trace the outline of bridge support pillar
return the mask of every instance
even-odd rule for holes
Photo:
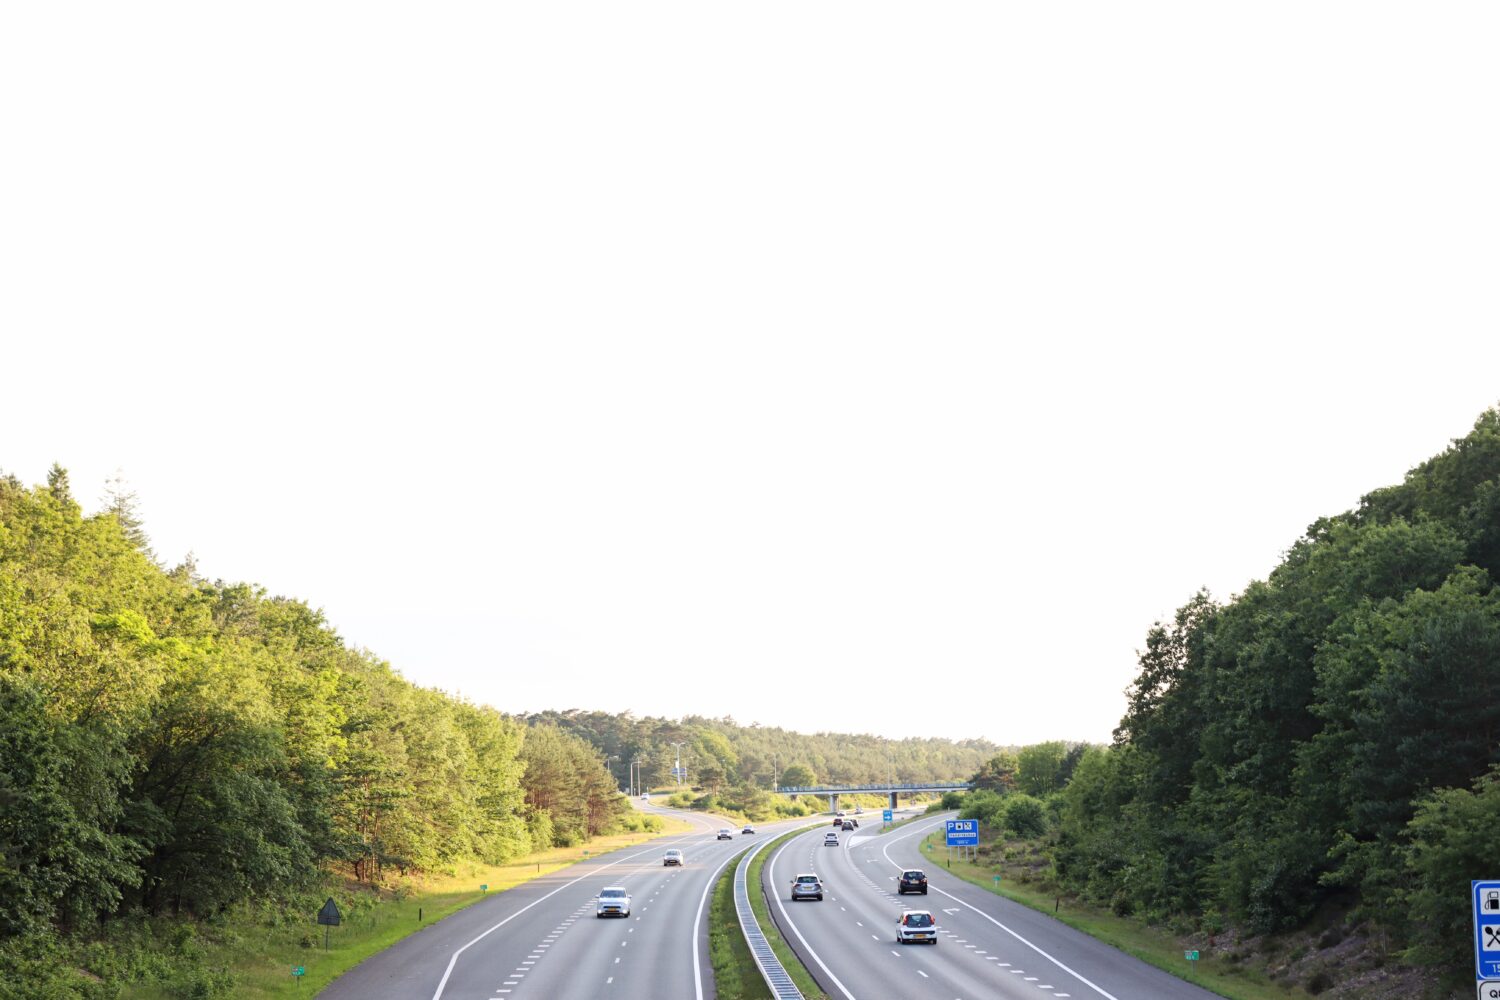
[[[897,807],[897,792],[891,791],[889,798],[889,808],[894,811]]]
[[[838,795],[834,793],[829,794],[830,808],[830,812],[835,814],[838,810]]]

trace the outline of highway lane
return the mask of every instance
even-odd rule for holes
[[[411,936],[349,971],[318,995],[326,1000],[555,1000],[590,997],[630,1000],[659,997],[706,998],[714,995],[707,945],[707,891],[715,874],[753,838],[740,835],[741,824],[711,816],[642,805],[644,811],[676,816],[692,824],[694,832],[666,837],[586,861],[497,894]],[[633,898],[630,918],[596,919],[593,898],[606,885],[623,885]],[[682,868],[662,866],[663,853],[674,846],[684,851],[686,863]],[[720,826],[734,830],[733,841],[716,840]],[[769,825],[766,835],[774,836],[777,825]]]
[[[920,855],[919,840],[942,825],[945,815],[915,822],[883,836],[874,829],[841,835],[838,849],[821,845],[829,826],[791,839],[770,858],[762,873],[776,916],[796,949],[833,997],[849,1000],[990,1000],[1041,1000],[1048,997],[1095,1000],[1211,1000],[1215,994],[1186,983],[1044,915],[964,882]],[[895,942],[895,922],[902,909],[929,909],[937,915],[941,931],[938,945],[900,945]],[[787,890],[794,875],[810,870],[825,880],[825,900],[790,903]],[[930,878],[928,896],[896,895],[895,878],[903,868],[923,868]]]

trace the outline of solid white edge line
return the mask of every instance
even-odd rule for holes
[[[594,868],[541,897],[485,930],[453,953],[435,992],[431,1000],[440,1000],[459,956],[470,947],[494,931],[541,902],[583,880],[592,876],[598,872],[613,866],[660,849],[667,843],[681,842],[687,835],[679,835],[647,849]],[[695,949],[695,973],[697,962],[696,947]],[[696,821],[699,817],[683,817]],[[701,1000],[701,988],[699,996]]]
[[[834,974],[810,945],[792,920],[778,892],[772,894],[778,909],[799,940],[818,965],[828,976],[831,981],[843,994],[849,1000],[856,1000],[853,995]],[[781,854],[799,838],[794,837],[781,846],[771,857],[768,862],[771,873],[771,884],[778,884],[775,868]]]
[[[953,900],[962,906],[982,916],[1077,980],[1109,1000],[1119,1000],[1114,996],[984,911],[939,888],[932,886],[929,881],[929,887]],[[888,862],[898,869],[903,869],[888,855],[888,847],[911,834],[907,834],[894,839],[888,844],[882,847],[882,853]],[[925,832],[937,828],[935,822],[932,826],[920,828],[911,832]]]

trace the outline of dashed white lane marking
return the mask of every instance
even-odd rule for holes
[[[891,950],[891,954],[899,958],[900,957],[900,953],[899,952],[895,950]]]
[[[619,964],[621,960],[621,958],[620,957],[616,957],[614,961],[614,964]]]
[[[613,976],[607,978],[607,981],[606,979],[607,984],[612,984],[613,980]]]
[[[927,973],[926,973],[921,970],[917,970],[918,974],[925,978],[930,978]]]

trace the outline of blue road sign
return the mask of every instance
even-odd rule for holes
[[[948,847],[963,846],[978,846],[978,823],[977,819],[946,820],[946,842]]]
[[[882,813],[882,822],[889,823],[893,821],[893,811],[890,809],[884,809]]]
[[[1472,881],[1472,897],[1474,913],[1476,973],[1476,980],[1500,979],[1500,880]]]

